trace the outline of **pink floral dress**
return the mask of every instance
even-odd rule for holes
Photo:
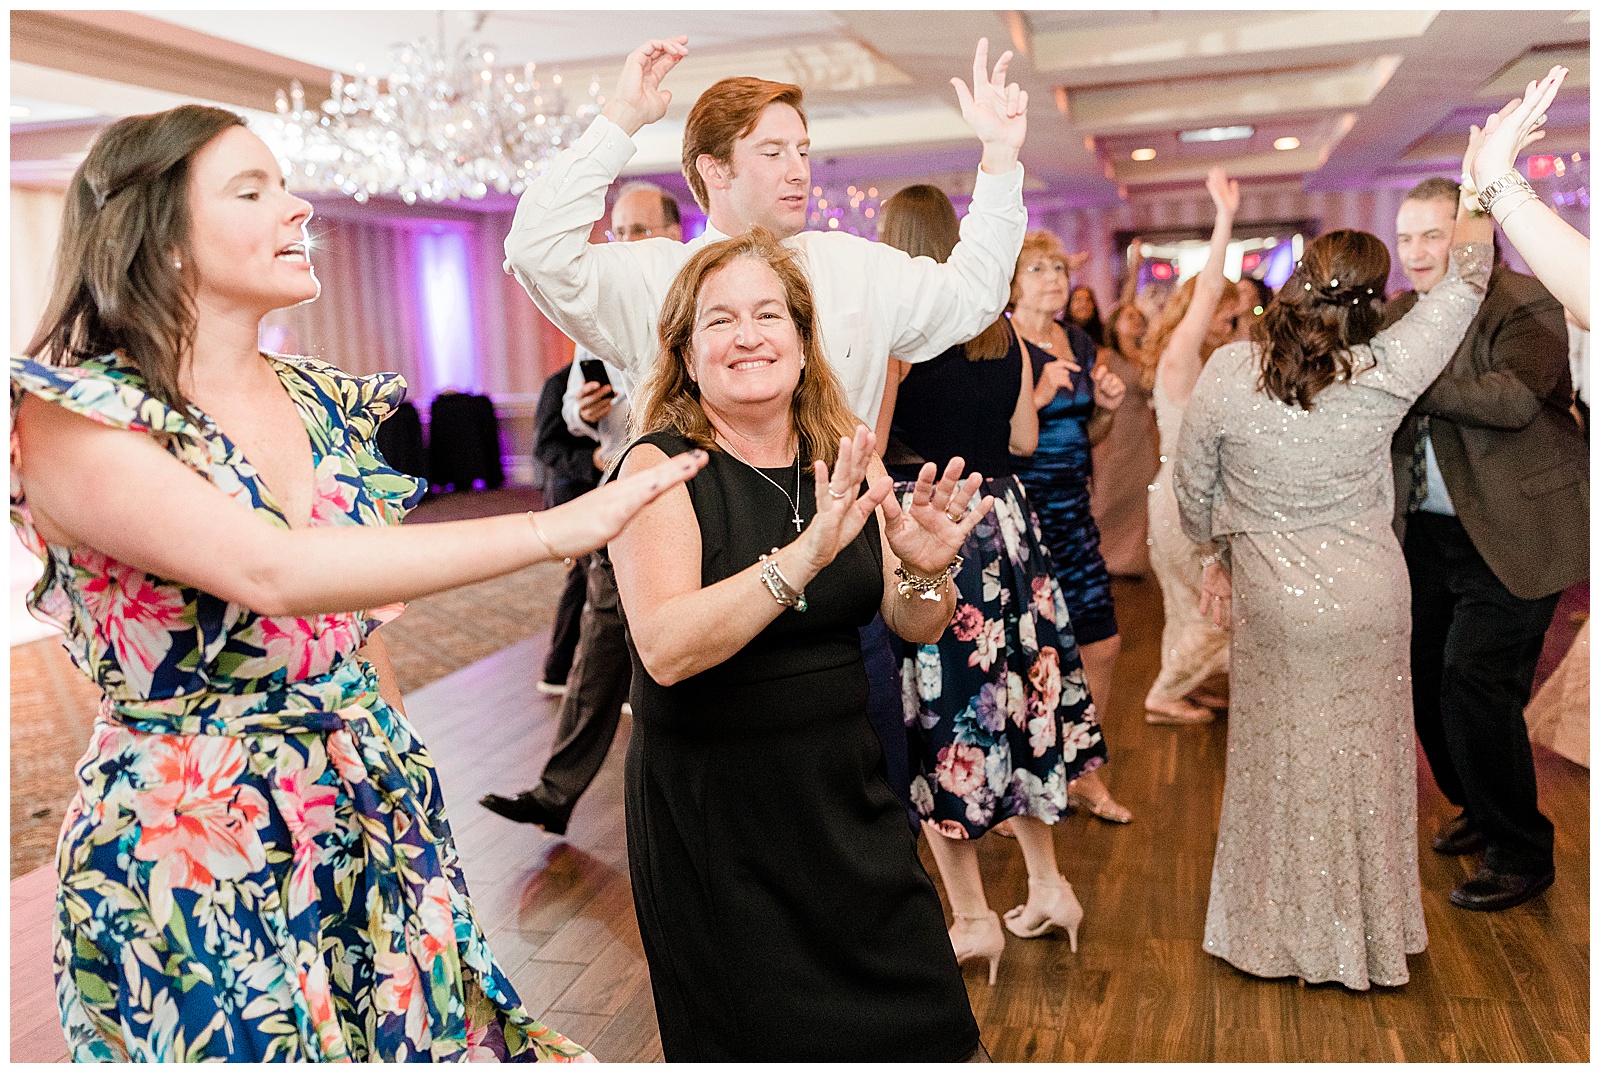
[[[199,590],[150,575],[95,551],[47,545],[36,530],[18,480],[18,440],[12,435],[11,523],[46,567],[28,602],[33,613],[62,627],[70,657],[105,693],[89,747],[77,767],[79,790],[65,816],[57,857],[59,884],[53,960],[64,1028],[74,1060],[351,1060],[580,1059],[588,1053],[526,1014],[473,916],[431,759],[405,717],[379,698],[375,672],[355,654],[372,630],[401,609],[303,617],[265,617]],[[404,382],[392,373],[359,378],[310,359],[270,357],[305,423],[315,462],[312,526],[397,524],[422,494],[421,482],[388,468],[373,444],[376,427],[404,396]],[[28,392],[104,424],[159,436],[170,453],[275,526],[288,526],[284,514],[240,450],[198,409],[181,414],[148,394],[133,364],[113,355],[65,369],[11,359],[12,415]]]

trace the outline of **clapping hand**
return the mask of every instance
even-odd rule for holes
[[[973,68],[973,84],[971,89],[959,78],[951,78],[963,116],[984,145],[984,170],[993,173],[1009,171],[1026,136],[1026,112],[1028,96],[1016,83],[1007,84],[1005,79],[1013,54],[1008,50],[999,57],[991,73],[988,67],[988,38],[982,38],[977,44]]]
[[[951,458],[940,478],[935,463],[926,462],[919,473],[909,506],[902,508],[894,495],[884,500],[885,536],[892,551],[907,568],[922,576],[935,577],[952,562],[972,528],[993,508],[993,497],[985,495],[976,505],[972,502],[982,483],[982,475],[975,472],[962,481],[964,459]]]
[[[1539,83],[1530,82],[1523,97],[1511,101],[1497,113],[1488,117],[1482,132],[1483,138],[1474,160],[1470,144],[1467,163],[1475,186],[1480,189],[1513,169],[1517,155],[1525,148],[1545,135],[1541,128],[1547,119],[1547,111],[1569,70],[1558,65]]]
[[[661,80],[687,53],[687,36],[681,36],[647,41],[627,56],[613,96],[605,104],[602,113],[631,136],[644,126],[665,116],[672,92],[660,89]]]
[[[875,435],[862,423],[852,437],[841,437],[838,456],[831,470],[823,460],[814,461],[816,515],[795,542],[804,555],[814,575],[830,563],[842,548],[854,540],[878,505],[890,497],[894,482],[887,474],[880,475],[862,495],[860,489],[870,461],[875,458]]]
[[[1097,407],[1109,411],[1115,411],[1122,403],[1126,394],[1126,385],[1122,378],[1104,364],[1097,363],[1091,371],[1091,378],[1095,387],[1095,402]]]

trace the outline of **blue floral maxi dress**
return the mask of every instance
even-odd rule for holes
[[[969,362],[961,346],[911,368],[898,394],[893,429],[901,445],[942,468],[957,454],[986,479],[979,495],[994,495],[994,508],[967,536],[960,553],[965,563],[953,578],[958,597],[953,621],[938,644],[913,646],[901,642],[903,699],[909,736],[912,804],[919,814],[951,838],[976,838],[1012,815],[1026,815],[1053,824],[1066,812],[1067,783],[1104,763],[1107,752],[1087,688],[1068,609],[1035,515],[1008,461],[1009,419],[1020,387],[1022,356],[1015,336],[1004,358]],[[895,486],[903,504],[909,504],[915,483],[901,478]],[[916,464],[894,466],[898,477],[913,476]]]
[[[18,481],[18,442],[12,433],[11,519],[23,542],[44,560],[45,572],[27,601],[33,613],[64,628],[69,655],[105,694],[59,841],[54,963],[64,1029],[74,1060],[423,1060],[584,1058],[587,1052],[528,1016],[493,956],[471,909],[432,762],[404,715],[380,700],[374,671],[355,654],[371,632],[400,608],[307,617],[265,617],[199,590],[143,573],[92,549],[50,546],[38,535]],[[376,427],[405,395],[399,376],[353,377],[321,362],[271,357],[308,430],[316,466],[311,525],[397,524],[422,493],[421,483],[387,467],[373,444]],[[12,414],[28,392],[108,426],[158,435],[170,453],[275,526],[287,527],[283,512],[237,447],[199,410],[179,413],[148,394],[132,363],[115,355],[64,369],[15,358],[10,365]]]

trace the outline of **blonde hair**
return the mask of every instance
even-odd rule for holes
[[[1026,261],[1032,258],[1037,258],[1053,255],[1066,265],[1067,255],[1064,247],[1055,234],[1045,230],[1029,231],[1024,238],[1013,273],[1010,296],[1006,307],[1008,311],[1014,309],[1018,295],[1021,275]]]
[[[635,436],[671,429],[705,450],[716,449],[716,433],[701,404],[698,385],[689,377],[698,296],[709,278],[738,258],[748,258],[765,264],[779,278],[800,342],[804,364],[791,404],[791,423],[798,435],[801,461],[822,460],[831,466],[837,459],[839,437],[852,435],[860,423],[847,404],[843,388],[824,357],[812,293],[807,278],[791,252],[767,228],[755,227],[742,236],[706,245],[691,257],[674,279],[664,302],[658,329],[659,351],[654,364],[639,388],[633,405],[631,424]]]
[[[1191,306],[1199,275],[1191,277],[1169,296],[1159,313],[1146,332],[1141,363],[1143,370],[1141,383],[1145,390],[1152,390],[1161,356],[1175,331],[1188,312]],[[1237,303],[1239,290],[1234,282],[1225,278],[1218,304],[1219,309],[1224,303]],[[1203,364],[1215,348],[1208,347],[1202,340],[1200,357]]]

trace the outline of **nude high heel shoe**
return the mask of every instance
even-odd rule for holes
[[[998,915],[990,909],[983,914],[974,916],[955,914],[955,920],[949,931],[949,936],[958,964],[978,958],[987,958],[989,962],[989,985],[995,985],[998,964],[1005,942]]]
[[[1021,938],[1039,937],[1057,926],[1063,928],[1068,932],[1070,950],[1075,954],[1077,944],[1076,935],[1083,916],[1083,910],[1069,882],[1059,875],[1048,881],[1029,878],[1029,898],[1026,904],[1017,906],[1005,914],[1006,928]]]

